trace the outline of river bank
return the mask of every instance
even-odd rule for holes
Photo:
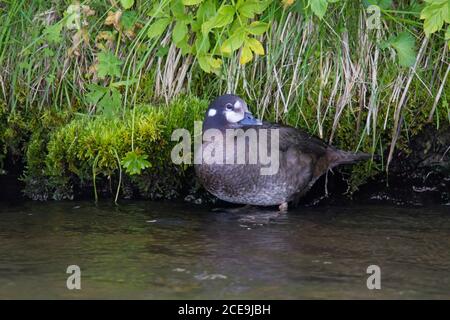
[[[25,150],[24,154],[9,152],[3,162],[3,173],[0,177],[1,192],[0,199],[29,199],[42,201],[51,200],[107,199],[115,201],[135,199],[156,200],[176,200],[208,205],[219,202],[198,184],[192,166],[172,164],[169,153],[175,142],[170,142],[170,131],[179,126],[192,129],[193,119],[201,119],[206,102],[194,98],[171,104],[169,117],[183,112],[187,106],[198,111],[180,121],[165,122],[164,126],[160,123],[162,114],[169,115],[163,110],[150,108],[140,112],[136,119],[138,124],[135,130],[137,149],[148,155],[146,159],[151,165],[138,174],[131,175],[121,168],[115,153],[125,154],[131,144],[130,131],[125,121],[122,127],[111,119],[97,119],[94,124],[82,117],[78,118],[59,128],[48,129],[45,133],[31,135],[31,139],[16,150]],[[300,203],[306,205],[386,203],[411,206],[437,204],[450,205],[450,126],[444,126],[438,130],[429,124],[418,134],[411,138],[405,149],[397,149],[388,172],[378,169],[382,160],[337,169],[320,179]],[[380,159],[386,158],[385,153]],[[369,164],[372,169],[367,170]]]

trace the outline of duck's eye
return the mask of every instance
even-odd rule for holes
[[[231,103],[227,103],[226,105],[226,109],[229,110],[233,110],[233,105]]]

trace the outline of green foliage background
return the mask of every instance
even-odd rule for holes
[[[368,177],[386,169],[396,148],[407,152],[407,143],[427,122],[439,127],[450,123],[448,75],[449,71],[450,17],[449,0],[403,1],[377,0],[350,1],[324,0],[233,0],[229,1],[197,0],[43,1],[5,0],[0,3],[0,169],[7,159],[24,168],[25,193],[33,199],[72,198],[77,188],[92,188],[94,196],[108,191],[117,199],[138,193],[151,198],[171,198],[180,193],[187,168],[167,165],[170,151],[170,133],[177,127],[191,128],[194,120],[200,120],[209,100],[220,94],[231,92],[242,95],[259,117],[301,127],[342,148],[376,153],[383,156],[383,162],[362,164],[354,168],[351,177],[354,189]],[[379,23],[376,28],[369,27],[369,20],[375,17]]]

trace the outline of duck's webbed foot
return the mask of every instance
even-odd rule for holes
[[[286,213],[288,210],[288,204],[289,203],[285,202],[279,205],[279,212],[282,213]]]
[[[252,211],[255,207],[251,205],[246,205],[242,207],[230,208],[213,208],[212,211],[215,212],[221,212],[233,214],[240,213],[247,213]]]

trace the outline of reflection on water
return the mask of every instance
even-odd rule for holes
[[[246,298],[265,299],[327,298],[450,298],[450,208],[444,206],[432,208],[405,208],[368,206],[300,208],[282,216],[269,211],[244,213],[214,213],[204,208],[189,205],[146,202],[125,203],[118,207],[105,203],[97,205],[87,202],[29,203],[14,206],[0,205],[0,298],[127,298],[150,299]],[[82,273],[81,291],[66,290],[66,268],[71,264],[79,265]],[[366,268],[373,263],[381,267],[381,290],[369,291],[366,286]]]

